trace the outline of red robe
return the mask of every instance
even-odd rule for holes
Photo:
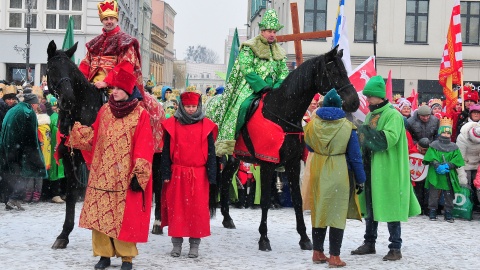
[[[170,134],[170,158],[172,162],[171,170],[172,174],[169,182],[163,185],[161,211],[162,220],[161,227],[169,226],[168,235],[172,237],[185,237],[202,238],[210,235],[209,190],[209,183],[207,175],[206,165],[208,156],[208,136],[212,131],[215,139],[219,128],[211,120],[205,118],[195,124],[187,125],[181,125],[176,118],[172,117],[163,122],[162,126],[166,133]]]
[[[93,157],[85,198],[80,218],[80,227],[99,231],[113,238],[128,242],[146,242],[148,238],[152,199],[152,182],[151,177],[153,153],[153,145],[152,132],[147,111],[140,106],[136,107],[130,114],[122,118],[115,118],[112,113],[107,102],[100,110],[92,127],[82,126],[76,122],[70,134],[70,142],[74,148],[85,150],[91,150]],[[144,195],[140,192],[131,191],[130,185],[133,175],[137,175],[137,180],[144,191]]]

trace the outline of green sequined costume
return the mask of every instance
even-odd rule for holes
[[[241,45],[239,54],[235,62],[223,94],[209,105],[206,111],[206,115],[219,126],[219,131],[216,146],[217,155],[232,154],[237,132],[244,125],[246,109],[255,97],[260,95],[261,90],[268,85],[274,89],[278,87],[289,73],[286,63],[286,56],[285,52],[276,42],[269,44],[265,38],[260,35],[245,42]]]

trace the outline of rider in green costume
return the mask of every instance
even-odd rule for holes
[[[276,32],[284,27],[279,23],[277,15],[274,10],[267,10],[263,16],[263,18],[259,25],[261,32],[258,36],[243,43],[240,48],[239,54],[234,64],[224,92],[222,95],[212,101],[206,111],[206,115],[219,126],[219,131],[216,145],[216,155],[232,154],[236,139],[241,128],[245,122],[245,114],[252,101],[266,91],[272,89],[278,88],[289,72],[286,63],[286,53],[276,42]]]

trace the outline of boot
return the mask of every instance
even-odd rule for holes
[[[429,215],[429,219],[432,221],[436,221],[437,219],[437,210],[435,209],[430,209]]]
[[[383,261],[394,261],[399,260],[403,257],[402,256],[400,249],[390,249],[390,250],[387,255],[383,257]]]
[[[444,215],[445,222],[446,221],[450,223],[454,223],[454,219],[451,212],[450,211],[446,211]]]
[[[59,196],[55,196],[50,200],[54,203],[65,203],[65,201]]]
[[[351,255],[363,255],[372,254],[376,254],[375,245],[374,243],[364,242],[362,245],[355,250],[351,251]]]
[[[201,239],[199,238],[189,238],[190,248],[190,250],[188,256],[190,258],[196,258],[198,257],[198,253],[199,245],[201,241]]]
[[[104,269],[110,266],[111,262],[111,261],[109,257],[101,257],[99,261],[94,267],[94,269],[95,269],[99,270]]]
[[[315,250],[314,249],[312,259],[313,263],[319,264],[320,263],[325,263],[329,261],[329,260],[328,256],[327,258],[323,251],[319,251]]]
[[[171,242],[172,240],[173,248],[170,254],[171,254],[172,257],[179,257],[181,254],[183,239],[184,238],[178,237],[172,237]]]
[[[6,210],[12,210],[14,209],[18,211],[25,211],[25,210],[21,205],[20,201],[16,200],[14,200],[10,199],[7,203],[6,206]]]
[[[40,201],[41,193],[37,191],[33,192],[32,202],[34,203],[38,203]]]
[[[132,260],[134,258],[130,257],[122,257],[122,264],[120,270],[132,270],[133,267]]]
[[[331,256],[328,262],[329,262],[329,268],[335,268],[347,266],[345,262],[341,260],[339,256],[335,256],[331,255]]]
[[[30,203],[32,200],[33,192],[31,192],[27,191],[25,195],[24,202],[26,203]]]

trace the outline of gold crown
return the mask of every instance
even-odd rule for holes
[[[403,97],[399,94],[395,94],[393,97],[394,102],[395,101]]]
[[[43,98],[43,92],[40,86],[32,86],[32,93],[36,95],[38,96],[36,97]]]
[[[42,77],[42,82],[47,82],[47,77],[48,76],[44,75]]]
[[[186,90],[184,91],[188,91],[195,92],[196,90],[196,86],[194,85],[193,85],[186,87]]]
[[[118,4],[116,0],[106,0],[106,1],[98,3],[98,5],[97,5],[100,18],[101,22],[102,20],[108,17],[115,17],[118,21]]]
[[[447,126],[452,127],[453,123],[453,120],[447,117],[444,117],[440,119],[440,123],[439,126]]]
[[[3,91],[4,95],[7,94],[17,94],[18,92],[16,86],[12,85],[7,85]]]

